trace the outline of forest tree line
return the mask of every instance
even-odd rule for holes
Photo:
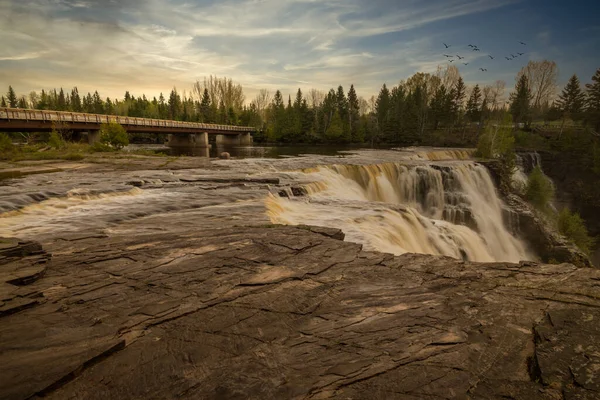
[[[498,81],[491,85],[475,85],[468,87],[455,66],[439,67],[436,73],[418,73],[390,88],[384,83],[377,96],[371,96],[368,100],[358,95],[352,84],[347,93],[341,85],[327,93],[312,88],[306,94],[299,88],[294,96],[288,95],[286,99],[279,89],[273,95],[267,90],[262,90],[247,104],[242,86],[229,78],[209,77],[195,83],[191,91],[180,93],[174,87],[167,98],[161,93],[158,98],[136,97],[127,91],[122,99],[101,98],[99,92],[80,94],[76,87],[67,92],[63,89],[37,92],[19,96],[10,85],[6,96],[1,96],[1,106],[79,112],[250,126],[257,127],[256,141],[307,143],[329,142],[334,143],[392,143],[404,145],[421,144],[426,135],[434,132],[449,137],[464,138],[466,131],[480,132],[486,121],[502,121],[505,111],[509,110],[515,123],[527,130],[535,121],[557,121],[563,124],[584,124],[600,132],[600,68],[583,88],[576,74],[572,76],[562,91],[557,93],[558,68],[553,61],[531,61],[518,72],[514,89],[506,96],[506,82]]]

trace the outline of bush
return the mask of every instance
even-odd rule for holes
[[[129,144],[129,139],[126,131],[120,124],[116,123],[110,123],[106,124],[102,124],[100,131],[100,142],[118,150]]]
[[[51,148],[58,149],[64,147],[65,143],[61,136],[59,134],[56,130],[53,130],[50,135],[48,142],[48,144]]]
[[[558,231],[570,240],[584,252],[589,254],[590,251],[595,241],[590,237],[582,219],[578,213],[571,213],[568,208],[564,208],[559,214],[558,219]]]
[[[537,208],[542,211],[548,211],[550,202],[551,202],[554,196],[554,187],[550,179],[546,177],[540,167],[536,166],[529,176],[525,193],[525,197]]]
[[[11,152],[14,150],[14,146],[11,139],[8,135],[4,133],[0,133],[0,152],[5,153]]]
[[[115,151],[115,149],[109,145],[105,143],[99,142],[97,142],[90,146],[90,151],[93,152],[110,152]]]

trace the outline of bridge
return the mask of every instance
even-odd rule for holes
[[[143,118],[109,115],[56,111],[12,108],[0,108],[0,132],[48,132],[54,129],[65,129],[75,132],[87,133],[88,140],[90,144],[99,140],[99,131],[102,124],[111,123],[117,123],[123,126],[128,133],[147,133],[168,134],[168,139],[167,145],[171,147],[209,147],[208,134],[216,135],[216,143],[227,145],[252,145],[252,138],[251,133],[257,130],[253,127],[225,125]]]

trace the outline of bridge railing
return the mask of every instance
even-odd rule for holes
[[[39,121],[45,122],[72,123],[88,123],[93,124],[112,123],[118,123],[125,126],[129,125],[155,127],[183,128],[203,130],[214,130],[248,132],[254,132],[256,128],[244,126],[238,126],[167,120],[120,116],[70,112],[28,109],[8,108],[0,108],[0,120]]]

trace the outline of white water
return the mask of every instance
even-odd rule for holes
[[[363,166],[343,165],[316,168],[305,172],[307,178],[311,178],[317,182],[306,186],[309,196],[289,199],[271,196],[266,201],[269,216],[274,223],[295,224],[310,224],[342,228],[348,240],[362,243],[369,249],[399,254],[410,252],[444,255],[476,261],[516,261],[535,258],[527,249],[525,244],[509,232],[503,221],[503,204],[486,169],[478,164],[464,163],[441,167],[427,165],[407,167],[399,164],[388,164]]]

